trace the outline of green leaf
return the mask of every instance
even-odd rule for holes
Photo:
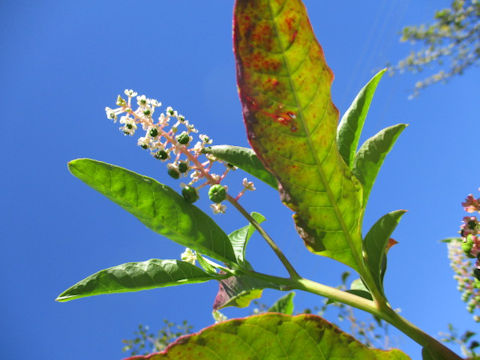
[[[260,298],[265,288],[279,289],[279,285],[255,278],[244,275],[232,276],[220,281],[219,284],[219,290],[214,301],[213,310],[215,311],[230,306],[235,306],[241,308],[249,306],[252,300]]]
[[[298,230],[308,249],[318,254],[330,257],[346,264],[357,270],[363,267],[361,252],[362,187],[342,158],[336,145],[336,132],[338,120],[338,112],[331,100],[330,88],[333,76],[325,61],[323,52],[314,35],[303,4],[300,0],[281,1],[277,0],[243,0],[236,2],[234,20],[234,43],[237,66],[237,80],[249,141],[259,158],[278,180],[283,202],[295,212],[294,218]]]
[[[349,108],[345,113],[341,120],[337,130],[337,137],[338,149],[344,160],[349,167],[352,167],[355,155],[364,124],[375,92],[378,84],[380,80],[386,71],[386,69],[383,69],[374,76],[360,91]]]
[[[303,315],[292,316],[281,314],[268,313],[240,319],[236,319],[225,321],[207,328],[196,334],[184,336],[171,345],[163,352],[148,356],[140,356],[130,359],[143,360],[159,360],[163,359],[178,360],[183,359],[208,360],[217,359],[240,360],[250,359],[254,360],[274,360],[279,359],[300,360],[311,359],[334,360],[340,359],[359,360],[408,360],[408,356],[396,349],[387,351],[369,348],[335,326],[315,315]]]
[[[56,301],[64,302],[80,298],[98,295],[137,291],[177,285],[199,283],[214,279],[220,279],[220,275],[214,276],[207,274],[199,268],[189,263],[177,260],[166,260],[152,259],[144,262],[133,262],[127,263],[102,270],[86,278],[72,286],[57,297]]]
[[[290,292],[277,300],[268,310],[268,312],[273,312],[280,313],[288,315],[292,315],[294,310],[294,306],[293,299],[295,295],[295,293],[294,292]]]
[[[385,260],[388,242],[392,234],[402,217],[407,212],[404,210],[398,210],[389,213],[380,218],[371,228],[365,237],[364,242],[365,260],[368,268],[373,276],[375,282],[379,289],[383,289],[382,280],[383,279],[382,272],[382,264]]]
[[[237,263],[245,263],[245,258],[246,249],[249,240],[255,231],[254,226],[250,224],[246,226],[235,231],[228,235],[237,259]],[[259,223],[265,222],[266,218],[262,215],[252,211],[251,216]]]
[[[384,129],[366,141],[361,147],[355,157],[353,168],[353,172],[363,185],[363,204],[366,206],[370,192],[376,179],[378,173],[383,163],[386,156],[390,151],[401,133],[407,126],[406,124],[398,124]]]
[[[70,162],[69,167],[72,174],[135,216],[150,229],[182,245],[219,260],[229,263],[236,261],[234,252],[227,235],[222,230],[211,218],[195,206],[184,200],[182,196],[167,186],[159,183],[153,179],[113,165],[90,159],[78,159]]]
[[[252,149],[243,147],[227,145],[219,145],[205,148],[203,153],[211,154],[218,158],[239,168],[261,180],[275,189],[278,189],[278,183],[274,176],[266,169]]]

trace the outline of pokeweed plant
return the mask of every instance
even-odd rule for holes
[[[406,125],[399,124],[388,127],[369,139],[357,149],[368,110],[377,85],[384,72],[380,72],[362,89],[338,124],[338,112],[331,99],[330,90],[333,77],[311,27],[305,8],[301,0],[236,0],[234,12],[234,45],[239,93],[249,141],[253,149],[225,145],[213,147],[207,135],[196,136],[197,130],[186,118],[170,107],[158,116],[159,102],[129,90],[117,98],[117,108],[106,110],[108,118],[120,122],[124,135],[132,135],[141,127],[145,133],[138,141],[139,146],[149,150],[156,159],[167,162],[167,174],[176,179],[188,177],[180,194],[153,179],[113,165],[90,159],[77,159],[68,163],[71,173],[131,213],[152,230],[186,247],[181,260],[152,259],[144,262],[128,263],[100,271],[75,284],[58,296],[57,301],[67,301],[83,297],[210,281],[219,281],[219,291],[214,302],[214,311],[229,306],[245,307],[266,288],[283,291],[300,290],[319,295],[366,311],[396,327],[422,346],[424,359],[461,359],[458,355],[399,315],[389,304],[383,286],[387,251],[392,242],[391,235],[405,211],[393,211],[383,216],[365,233],[362,228],[363,217],[371,189],[385,157]],[[375,359],[408,359],[400,350],[383,351],[368,348],[317,316],[306,314],[294,316],[276,313],[266,314],[221,322],[197,334],[185,337],[149,359],[210,359],[214,356],[235,359],[273,359],[287,356],[292,359],[324,358]],[[313,253],[339,261],[353,269],[360,276],[352,289],[344,291],[304,277],[298,273],[275,242],[262,227],[263,215],[245,210],[239,200],[246,190],[254,190],[254,184],[244,179],[244,189],[233,197],[224,181],[229,169],[238,167],[277,189],[284,204],[292,210],[296,228],[306,247]],[[249,240],[255,230],[262,236],[288,271],[288,278],[257,272],[244,255]],[[228,202],[248,221],[247,225],[228,235],[206,214],[194,205],[204,187],[208,187],[213,213],[224,213]]]

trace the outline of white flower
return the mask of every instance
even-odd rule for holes
[[[250,182],[246,179],[248,178],[244,178],[242,182],[242,184],[246,190],[248,190],[252,191],[256,190],[256,189],[253,182]]]
[[[181,255],[181,260],[193,264],[191,265],[195,265],[196,259],[196,253],[192,250],[190,248],[186,248],[184,252]]]
[[[214,214],[218,214],[220,213],[225,214],[226,210],[226,206],[221,203],[214,203],[216,204],[211,204],[210,207],[211,207]]]
[[[199,154],[203,151],[204,147],[203,143],[199,141],[198,141],[192,149],[194,153],[198,155]]]
[[[162,112],[158,119],[159,123],[159,126],[164,127],[162,126],[167,126],[169,122],[169,118],[163,113]]]
[[[200,134],[199,137],[200,139],[205,145],[210,144],[214,141],[206,135],[204,134]]]
[[[145,149],[147,149],[149,147],[150,143],[149,139],[146,137],[140,137],[137,142],[137,145]]]
[[[125,125],[121,127],[120,130],[124,132],[125,135],[133,135],[135,132],[137,128],[137,126],[134,119],[129,117],[130,116],[122,116],[120,120],[120,123]]]
[[[125,95],[130,98],[134,97],[138,95],[134,90],[130,89],[126,89],[124,92]]]
[[[138,106],[143,107],[147,106],[149,102],[149,101],[146,97],[145,95],[140,95],[142,96],[137,96],[137,102]]]
[[[112,109],[108,107],[105,107],[105,110],[107,118],[113,120],[115,123],[117,120],[117,118],[119,114],[123,112],[123,110],[121,109]]]
[[[167,117],[168,116],[175,117],[179,116],[178,115],[177,111],[173,110],[174,109],[170,106],[166,108]]]

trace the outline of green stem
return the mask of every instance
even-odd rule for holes
[[[275,253],[284,266],[288,272],[291,279],[297,279],[301,278],[292,265],[275,242],[254,218],[231,196],[227,194],[227,200],[245,217],[260,234],[266,241]]]
[[[378,302],[371,301],[350,293],[310,280],[302,278],[292,279],[288,279],[259,273],[251,271],[247,275],[278,284],[287,289],[296,289],[301,290],[322,296],[343,303],[370,313],[382,319],[391,324],[408,336],[423,347],[428,349],[438,360],[463,360],[460,357],[447,347],[399,315],[388,305],[380,306]]]

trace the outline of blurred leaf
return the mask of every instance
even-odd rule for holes
[[[361,252],[362,187],[343,160],[337,148],[336,135],[338,112],[331,100],[330,89],[333,76],[325,61],[322,49],[316,40],[302,2],[298,0],[281,2],[274,0],[245,0],[236,2],[234,20],[234,43],[237,66],[237,79],[249,140],[258,157],[279,181],[282,201],[295,212],[294,217],[298,231],[310,251],[338,260],[358,270],[363,267]]]
[[[239,319],[235,319],[219,323],[207,328],[196,334],[186,336],[181,338],[171,345],[163,352],[134,359],[155,360],[165,359],[176,360],[194,359],[199,360],[224,359],[233,360],[258,359],[283,359],[296,360],[315,359],[330,360],[339,359],[362,360],[368,359],[377,360],[406,360],[410,358],[399,350],[386,351],[368,348],[350,336],[328,322],[317,316],[305,314],[294,316],[270,313]]]
[[[203,153],[211,154],[218,158],[239,168],[261,180],[272,187],[277,190],[278,186],[278,183],[274,176],[268,171],[260,161],[252,149],[243,147],[227,145],[218,145],[205,148]]]
[[[234,252],[227,235],[222,230],[211,218],[195,206],[185,201],[183,197],[167,186],[159,183],[154,179],[140,175],[120,167],[90,159],[79,159],[69,162],[69,168],[72,174],[135,216],[150,229],[182,245],[219,260],[233,264],[236,260]]]
[[[292,315],[294,311],[294,306],[293,299],[295,295],[295,293],[294,292],[290,292],[277,300],[268,310],[268,312],[273,312],[280,313],[288,315]]]
[[[439,241],[446,243],[455,242],[463,242],[463,239],[459,237],[450,237],[452,238],[446,238]]]
[[[398,124],[384,129],[366,141],[361,147],[355,157],[353,167],[353,172],[363,185],[363,204],[366,206],[370,192],[386,156],[390,151],[401,133],[407,126],[406,124]]]
[[[213,310],[215,311],[230,306],[242,308],[249,306],[251,301],[262,297],[263,289],[267,288],[278,289],[279,285],[247,276],[243,275],[239,276],[232,276],[222,280],[219,283],[219,290],[214,301]]]
[[[371,228],[365,237],[364,241],[365,261],[379,289],[383,289],[382,263],[386,255],[386,252],[390,237],[402,217],[407,212],[404,210],[398,210],[389,213],[380,218]]]
[[[57,297],[57,301],[63,302],[89,296],[137,291],[157,288],[171,286],[204,282],[209,280],[222,278],[220,275],[214,276],[207,274],[199,268],[189,263],[177,260],[166,260],[152,259],[144,262],[133,262],[127,263],[102,270],[84,279],[68,289]]]
[[[374,76],[360,91],[347,111],[346,111],[341,120],[337,130],[337,137],[338,149],[344,160],[349,167],[353,166],[355,155],[364,124],[375,92],[378,84],[387,69],[383,69]]]
[[[248,225],[244,227],[234,231],[228,235],[237,259],[237,263],[245,263],[245,258],[246,249],[249,240],[255,231],[255,229],[252,224],[248,224]],[[252,211],[251,215],[259,224],[265,221],[267,219],[262,215]]]

